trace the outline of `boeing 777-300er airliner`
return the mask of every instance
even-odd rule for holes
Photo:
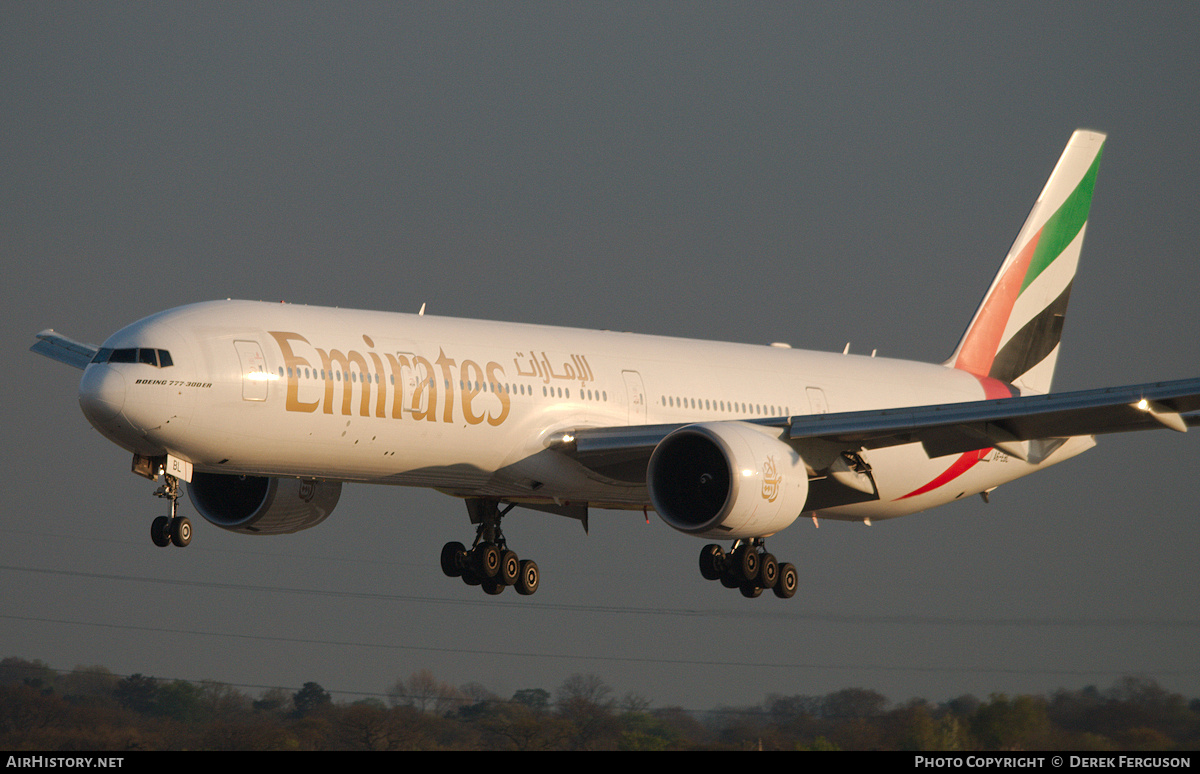
[[[797,570],[766,552],[764,541],[802,516],[867,521],[896,517],[939,506],[1054,465],[1093,446],[1095,434],[1165,427],[1185,432],[1200,407],[1200,379],[1063,393],[1050,393],[1064,317],[1080,252],[1105,135],[1078,130],[1070,140],[952,356],[943,364],[622,333],[233,300],[192,304],[158,313],[120,330],[97,348],[44,330],[32,350],[84,370],[78,394],[83,414],[97,430],[133,455],[132,471],[162,484],[155,494],[169,500],[169,514],[154,519],[150,534],[155,545],[188,545],[192,524],[176,512],[182,479],[195,509],[209,522],[227,530],[266,536],[315,527],[333,511],[345,482],[431,487],[464,500],[476,533],[472,545],[450,542],[440,552],[443,572],[496,595],[510,585],[529,595],[539,587],[538,565],[507,548],[500,522],[517,505],[587,521],[591,508],[655,511],[672,529],[730,543],[705,545],[698,560],[702,575],[755,598],[766,588],[785,599],[797,590]]]

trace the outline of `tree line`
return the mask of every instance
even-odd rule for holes
[[[139,674],[118,677],[102,666],[83,666],[60,672],[39,661],[11,657],[0,660],[0,749],[56,751],[217,750],[895,750],[926,751],[993,750],[1153,751],[1195,750],[1200,744],[1200,699],[1188,700],[1145,678],[1125,677],[1107,688],[1062,689],[1043,695],[992,695],[982,700],[968,694],[939,704],[920,699],[894,704],[876,690],[849,688],[823,695],[768,695],[758,705],[697,711],[674,707],[655,708],[650,700],[635,694],[618,695],[594,674],[572,674],[553,690],[529,687],[504,698],[475,683],[453,687],[423,669],[395,680],[384,696],[339,703],[317,682],[307,682],[298,690],[268,689],[255,696],[216,681],[165,680]]]

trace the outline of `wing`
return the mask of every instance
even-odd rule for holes
[[[1182,416],[1186,413],[1200,410],[1200,378],[1101,389],[918,407],[796,417],[790,419],[788,434],[790,439],[819,438],[867,449],[919,441],[932,458],[993,446],[1023,459],[1019,446],[1024,441],[1134,431],[1166,427],[1185,433],[1189,424],[1200,423],[1200,418]]]
[[[790,440],[818,439],[843,446],[849,452],[920,442],[931,458],[991,447],[1021,459],[1029,458],[1029,441],[1142,430],[1167,427],[1184,433],[1190,425],[1200,424],[1200,416],[1183,416],[1188,412],[1200,411],[1200,378],[1082,391],[947,404],[740,421],[782,428]],[[551,437],[549,445],[569,454],[600,475],[622,481],[645,482],[646,463],[659,441],[685,424],[578,429]]]
[[[36,334],[39,341],[30,348],[31,351],[82,370],[94,357],[100,348],[93,345],[72,340],[49,329]]]

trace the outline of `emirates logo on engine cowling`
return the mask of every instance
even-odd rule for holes
[[[305,480],[301,482],[298,493],[299,498],[306,503],[311,503],[315,496],[316,492],[316,485],[314,481]]]
[[[763,465],[763,481],[761,495],[763,499],[769,502],[774,502],[777,498],[780,492],[780,486],[782,482],[782,476],[778,474],[777,464],[774,455],[769,455]]]

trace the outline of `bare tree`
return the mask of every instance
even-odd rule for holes
[[[422,669],[412,673],[406,678],[398,678],[389,692],[389,700],[393,706],[405,706],[412,707],[422,713],[429,712],[441,715],[453,710],[467,698],[450,684],[438,681],[430,670]]]
[[[612,690],[602,679],[593,674],[584,675],[576,673],[565,679],[558,689],[556,702],[559,716],[573,725],[575,730],[571,744],[574,749],[601,749],[612,744],[619,732],[619,726],[612,712],[614,702],[610,697]]]

